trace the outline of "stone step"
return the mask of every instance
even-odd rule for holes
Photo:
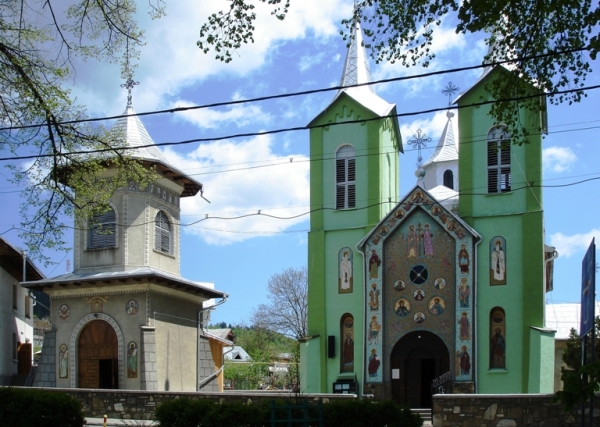
[[[422,420],[430,422],[432,418],[432,412],[430,408],[411,408],[411,412],[418,414],[419,414]]]

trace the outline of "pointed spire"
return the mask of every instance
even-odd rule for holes
[[[340,85],[345,86],[367,83],[372,81],[365,49],[363,45],[362,30],[360,26],[360,22],[357,20],[353,25],[351,37],[351,41],[346,58]],[[372,86],[364,86],[369,90],[374,93]]]
[[[448,119],[438,143],[436,149],[429,159],[423,164],[423,167],[435,162],[442,162],[456,160],[458,159],[458,151],[455,142],[452,120],[455,114],[451,111],[447,111],[446,115]]]

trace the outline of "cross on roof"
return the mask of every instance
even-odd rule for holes
[[[139,85],[139,82],[133,80],[131,75],[130,75],[125,83],[120,85],[122,87],[127,89],[128,91],[127,103],[127,107],[131,107],[132,105],[132,89],[135,85]]]
[[[421,150],[422,148],[426,147],[427,143],[431,141],[431,137],[426,137],[426,133],[422,133],[421,129],[418,129],[416,134],[414,135],[412,139],[408,141],[408,144],[412,146],[418,150],[417,165],[416,163],[417,168],[421,167],[422,163],[422,159]]]
[[[451,99],[454,94],[455,93],[460,89],[456,86],[450,81],[447,85],[442,91],[443,94],[448,96],[448,104],[450,107],[451,103]]]

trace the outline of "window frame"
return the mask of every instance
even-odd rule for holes
[[[511,192],[512,188],[511,159],[511,138],[506,126],[500,125],[490,129],[487,138],[487,180],[488,194],[495,194]]]
[[[87,248],[89,250],[97,250],[112,249],[117,247],[117,214],[115,209],[111,206],[105,213],[93,215],[93,218],[88,221]],[[97,231],[102,229],[101,234]]]
[[[443,174],[443,185],[447,187],[447,188],[454,189],[454,174],[452,170],[450,169],[446,169]],[[450,185],[447,184],[449,183]]]
[[[353,146],[349,144],[344,144],[336,150],[335,161],[335,202],[336,210],[352,209],[356,207],[356,164],[355,151]]]
[[[157,252],[168,255],[172,255],[174,244],[172,222],[168,214],[163,209],[159,209],[155,215],[154,224],[154,244],[153,249]],[[165,239],[167,245],[166,250],[164,249]]]

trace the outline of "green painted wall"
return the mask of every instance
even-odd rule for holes
[[[385,117],[380,120],[312,128],[310,134],[311,166],[311,207],[314,211],[311,215],[311,230],[308,237],[309,294],[308,299],[308,323],[309,335],[315,337],[303,344],[303,353],[306,359],[300,364],[306,392],[332,392],[334,382],[339,378],[347,378],[348,374],[341,374],[341,319],[347,312],[354,317],[354,370],[360,386],[363,368],[364,305],[365,291],[363,285],[363,258],[356,248],[357,244],[371,229],[397,202],[399,188],[398,153],[401,149],[397,120]],[[356,209],[335,210],[335,155],[338,149],[345,144],[351,144],[355,150],[356,168]],[[343,92],[332,104],[310,124],[316,126],[379,117],[371,111]],[[346,247],[353,251],[353,293],[338,293],[339,250]],[[327,336],[335,336],[335,358],[327,357]]]
[[[459,176],[461,193],[459,210],[460,216],[483,237],[478,247],[477,304],[478,377],[477,392],[482,393],[505,393],[540,392],[539,378],[549,368],[541,365],[541,348],[538,340],[533,343],[530,337],[530,327],[543,327],[545,289],[544,284],[544,240],[542,198],[540,187],[529,185],[541,182],[541,137],[536,135],[539,131],[539,119],[521,110],[521,121],[531,133],[528,143],[519,146],[512,144],[511,149],[511,192],[487,194],[487,133],[494,125],[487,106],[460,109],[459,118],[460,139]],[[490,312],[495,307],[500,307],[505,311],[506,323],[506,369],[490,369],[490,342],[492,335],[490,328]],[[491,286],[490,281],[490,243],[495,236],[502,236],[506,241],[506,285]],[[498,67],[478,83],[458,100],[459,107],[490,99],[485,87],[488,82],[498,77],[504,70]]]

